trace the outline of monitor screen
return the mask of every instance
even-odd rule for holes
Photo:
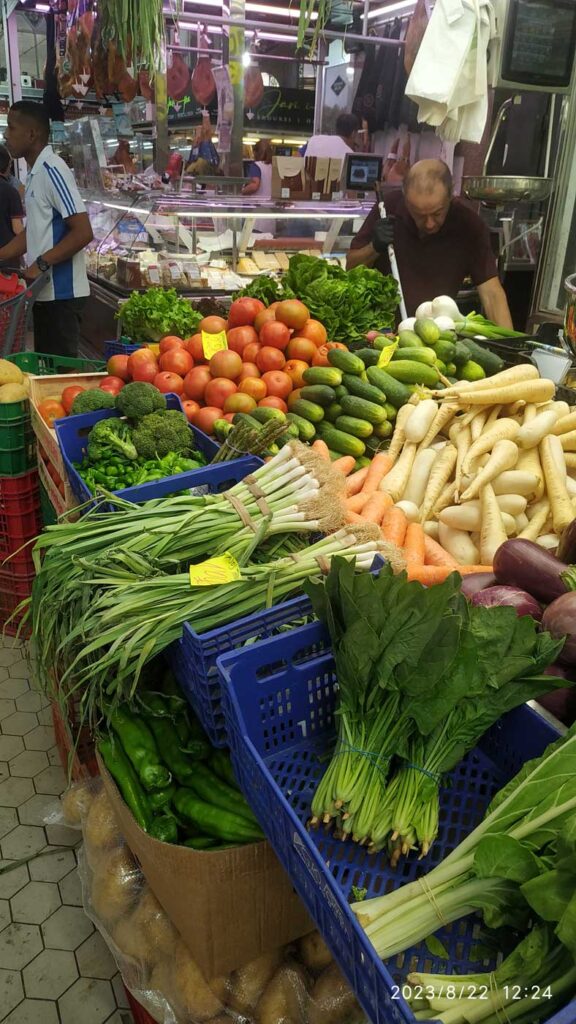
[[[375,182],[380,181],[382,172],[382,157],[372,154],[349,154],[347,158],[345,188],[348,190],[367,191],[372,189]]]
[[[505,37],[501,73],[502,80],[520,84],[565,87],[569,85],[571,79],[576,43],[576,0],[510,0],[510,10]]]

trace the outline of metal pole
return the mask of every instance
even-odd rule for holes
[[[201,52],[204,54],[216,55],[222,59],[222,51],[217,49],[211,49],[207,50],[199,47],[177,45],[179,46],[172,45],[168,46],[171,51],[177,52],[196,53]],[[294,63],[294,57],[271,54],[266,54],[262,57],[267,61],[286,62]],[[314,66],[326,66],[327,62],[320,60],[306,60],[305,63]]]
[[[284,24],[276,24],[250,20],[236,20],[232,22],[230,18],[206,14],[205,24],[208,29],[212,24],[229,26],[233,24],[244,29],[256,29],[265,33],[284,34],[286,43],[292,43],[296,41],[293,28]],[[329,40],[335,39],[356,41],[371,45],[388,46],[398,49],[405,47],[405,41],[376,36],[334,32],[330,30],[325,30],[321,33],[323,38]],[[179,19],[179,27],[185,29],[192,29],[196,26],[191,22]],[[306,34],[311,34],[313,30],[309,29]],[[191,13],[186,17],[192,17]]]
[[[245,0],[231,0],[230,7],[229,54],[229,71],[234,97],[234,106],[228,174],[232,176],[242,177],[243,167],[244,95],[244,69],[243,60],[245,49],[245,34],[244,29],[245,7]]]
[[[322,130],[322,122],[324,105],[325,89],[325,68],[324,63],[328,50],[328,46],[324,38],[320,37],[318,45],[318,55],[323,64],[318,70],[316,82],[314,117],[314,133],[319,134]]]
[[[2,16],[6,62],[9,97],[11,105],[22,98],[20,63],[20,59],[18,41],[16,9],[18,0],[2,0]]]
[[[166,169],[169,156],[168,100],[167,85],[167,62],[166,47],[163,45],[160,60],[160,66],[155,75],[154,82],[155,89],[156,127],[156,143],[155,166],[157,173],[162,174]]]

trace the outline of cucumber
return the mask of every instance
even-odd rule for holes
[[[404,330],[399,333],[398,338],[398,346],[401,348],[413,348],[424,347],[424,343],[414,331]]]
[[[435,351],[432,348],[424,347],[418,348],[401,348],[396,351],[392,357],[392,361],[405,360],[420,362],[432,366],[436,364],[437,359]]]
[[[363,348],[356,351],[354,354],[360,358],[366,367],[372,365],[376,365],[380,356],[380,351],[373,348]]]
[[[334,422],[343,412],[341,404],[338,402],[333,402],[324,410],[325,414],[324,419],[329,422]]]
[[[441,374],[444,375],[446,374],[446,365],[442,360],[438,359],[436,362],[436,367]]]
[[[380,439],[384,439],[390,437],[393,432],[393,424],[387,420],[379,424],[374,427],[373,436]]]
[[[250,415],[260,423],[265,423],[273,419],[283,422],[286,422],[286,414],[281,410],[262,406],[264,407],[256,407]],[[238,414],[242,416],[246,414]],[[236,422],[236,418],[235,416],[234,422]]]
[[[464,365],[471,357],[471,351],[463,341],[459,340],[455,344],[451,362],[452,361],[457,367]]]
[[[315,403],[299,398],[292,405],[290,411],[312,423],[320,423],[324,417],[324,411],[323,407]]]
[[[297,426],[299,439],[304,442],[309,443],[312,441],[315,435],[315,427],[311,422],[290,411],[287,415],[287,420],[293,425]]]
[[[396,361],[392,360],[387,368],[387,372],[396,379],[405,384],[410,384],[414,385],[418,384],[430,387],[434,387],[437,383],[439,379],[439,374],[436,368],[420,362],[405,360],[400,360]]]
[[[386,412],[387,420],[392,423],[395,421],[397,414],[397,410],[390,402],[385,402],[384,407]]]
[[[469,339],[465,339],[460,343],[468,350],[469,354],[468,359],[471,360],[481,366],[487,376],[491,376],[504,370],[504,361],[497,355],[486,348]],[[455,357],[452,361],[456,362]]]
[[[338,386],[333,390],[335,390],[336,400],[339,401],[346,395],[348,394],[348,390],[343,384]]]
[[[455,350],[455,344],[451,341],[446,341],[441,338],[436,344],[435,349],[437,357],[445,363],[450,363],[453,358]]]
[[[365,366],[362,360],[355,355],[347,351],[340,349],[330,349],[327,354],[328,360],[332,366],[347,374],[359,375],[365,370]]]
[[[331,424],[323,423],[318,431],[319,435],[331,449],[338,452],[342,455],[351,455],[357,458],[365,454],[366,446],[361,439],[337,429]]]
[[[365,456],[360,456],[362,457],[357,458],[355,466],[355,471],[366,467],[370,465],[371,459]]]
[[[234,415],[233,422],[234,426],[240,423],[248,425],[254,429],[257,429],[263,425],[264,420],[261,421],[256,417],[251,414],[241,413],[237,413]],[[252,412],[257,412],[260,410],[256,409]],[[277,412],[281,410],[272,410],[271,411]],[[282,412],[282,416],[284,419],[284,415]]]
[[[387,401],[397,409],[406,404],[409,400],[411,396],[411,391],[400,382],[393,377],[386,371],[378,367],[369,367],[367,371],[369,382],[383,392]]]
[[[344,432],[360,438],[367,438],[371,436],[374,431],[374,426],[368,421],[347,415],[340,415],[335,422],[335,427]]]
[[[343,381],[349,394],[381,405],[385,400],[384,394],[376,387],[360,378],[344,374]]]
[[[294,424],[289,423],[287,426],[287,430],[276,439],[276,443],[281,447],[287,444],[294,439],[299,439],[299,434],[298,427]]]
[[[486,378],[486,373],[482,366],[475,361],[470,360],[462,366],[460,370],[460,379],[467,381],[472,382]]]
[[[372,346],[379,351],[395,343],[396,342],[396,338],[394,334],[390,333],[385,335],[380,335],[375,338],[372,343]]]
[[[342,371],[334,367],[310,367],[303,372],[302,378],[307,385],[326,385],[334,388],[338,386],[342,383]]]
[[[300,390],[300,398],[318,404],[325,408],[336,400],[336,394],[334,388],[327,385],[319,384],[314,385],[307,385]]]
[[[342,399],[341,403],[344,414],[353,417],[366,420],[373,424],[382,423],[386,418],[386,413],[382,404],[378,404],[353,396],[349,396]]]

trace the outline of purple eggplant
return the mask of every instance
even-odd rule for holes
[[[508,540],[499,547],[494,557],[494,573],[499,584],[520,588],[544,603],[549,603],[567,593],[567,588],[560,575],[569,568],[566,564],[538,545],[528,540],[517,538]]]
[[[568,563],[572,563],[576,562],[576,518],[562,532],[557,552],[557,555],[559,559]]]
[[[486,607],[503,606],[510,606],[514,608],[519,616],[529,615],[539,622],[542,617],[542,609],[536,600],[528,593],[515,587],[501,585],[497,585],[479,591],[471,599],[472,604]]]
[[[485,573],[473,573],[462,577],[461,592],[469,599],[479,592],[488,587],[492,587],[496,582],[496,578],[493,573],[483,572]]]
[[[558,657],[558,661],[563,665],[576,665],[576,592],[570,592],[562,595],[554,600],[546,609],[542,618],[542,626],[556,638],[566,637],[566,641]]]

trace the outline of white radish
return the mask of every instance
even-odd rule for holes
[[[439,523],[432,521],[427,521],[423,526],[425,534],[431,537],[435,540],[438,540],[439,536]]]
[[[529,525],[529,521],[528,517],[525,512],[515,517],[516,527],[516,534],[519,535]]]
[[[513,419],[508,418],[499,420],[488,429],[485,428],[477,439],[470,447],[463,461],[462,470],[465,474],[469,473],[472,468],[474,461],[484,454],[491,452],[497,442],[506,439],[514,441],[518,434],[520,429],[519,424]]]
[[[405,440],[405,427],[408,420],[414,410],[414,406],[410,404],[406,404],[399,409],[396,418],[394,431],[388,451],[390,458],[395,462],[399,455],[403,447]]]
[[[538,484],[538,477],[533,474],[516,470],[503,471],[492,483],[494,491],[498,495],[504,495],[508,494],[521,495],[527,497],[534,495]]]
[[[438,516],[437,515],[446,508],[452,505],[455,501],[454,483],[451,481],[446,484],[434,505],[431,514]]]
[[[576,430],[576,411],[559,418],[556,422],[552,431],[554,434],[561,435]]]
[[[555,411],[557,420],[558,421],[570,414],[571,408],[566,401],[554,400],[539,407],[539,412]]]
[[[491,406],[495,404],[507,405],[521,398],[527,402],[541,403],[549,401],[554,396],[556,389],[555,383],[549,379],[540,378],[526,380],[484,390],[459,390],[456,394],[461,405],[484,405]],[[453,395],[446,389],[444,394],[448,399],[452,399]]]
[[[537,544],[547,550],[555,551],[559,543],[559,539],[557,535],[553,533],[549,533],[542,535],[535,540]]]
[[[448,444],[437,456],[429,477],[425,498],[421,507],[420,523],[424,523],[429,518],[437,500],[450,480],[456,463],[457,454],[456,449],[452,444]]]
[[[419,507],[414,502],[406,500],[402,500],[396,503],[396,507],[400,508],[404,513],[408,522],[416,523],[419,519]]]
[[[431,424],[426,434],[420,443],[422,448],[427,448],[452,420],[458,408],[456,404],[446,403],[437,407],[436,415]]]
[[[565,481],[568,492],[572,498],[576,497],[576,481],[571,477],[567,475]]]
[[[507,540],[507,533],[492,485],[488,484],[481,489],[481,514],[482,520],[480,538],[480,553],[482,564],[492,564],[497,550]]]
[[[462,496],[462,501],[466,501],[479,495],[483,488],[503,472],[514,468],[518,459],[518,449],[514,442],[508,439],[504,439],[496,442],[493,449],[488,462],[477,474]]]
[[[481,520],[480,501],[476,502],[471,502],[461,505],[449,506],[438,513],[438,518],[439,522],[453,529],[461,530],[471,532],[479,530],[481,526]]]
[[[470,423],[471,440],[474,442],[481,436],[487,417],[488,413],[487,409],[482,409],[479,414]]]
[[[415,457],[408,482],[402,499],[406,502],[414,503],[418,509],[423,502],[431,470],[436,458],[437,454],[432,448],[419,450]]]
[[[552,410],[539,413],[521,426],[517,433],[516,442],[520,449],[529,449],[539,445],[543,438],[551,432],[556,422],[556,413]]]
[[[508,368],[493,376],[474,382],[461,381],[437,393],[440,397],[446,397],[457,395],[462,391],[470,392],[494,390],[506,386],[539,379],[539,373],[536,367],[530,364],[522,364],[518,366]],[[517,401],[515,397],[507,401]],[[491,401],[485,404],[493,404]]]
[[[569,472],[576,471],[576,453],[565,452],[564,455],[566,467]]]
[[[537,484],[535,492],[535,497],[539,499],[543,496],[544,490],[544,476],[540,460],[539,447],[535,447],[519,451],[518,461],[515,467],[517,471],[529,473],[537,478]]]
[[[518,536],[523,539],[535,541],[542,532],[548,518],[550,510],[550,504],[547,498],[543,498],[532,506],[529,510],[529,523],[521,532]]]
[[[475,546],[469,533],[461,530],[456,530],[449,527],[442,523],[439,523],[439,541],[443,548],[458,561],[462,565],[475,565],[479,564],[479,552],[477,547]]]
[[[450,441],[456,446],[457,456],[455,475],[455,496],[458,502],[461,485],[462,475],[462,465],[470,445],[471,434],[470,427],[462,427],[454,423],[449,432]]]
[[[413,443],[420,444],[426,436],[438,412],[438,407],[436,402],[432,399],[423,399],[413,410],[405,425],[405,432],[406,440]]]
[[[540,447],[540,455],[553,522],[554,532],[559,534],[567,527],[574,517],[572,506],[566,484],[565,467],[564,462],[564,476],[558,467],[559,451],[561,452],[561,439],[554,435],[550,435],[542,440]]]
[[[381,481],[379,489],[389,494],[395,502],[402,498],[410,476],[416,453],[417,447],[414,443],[406,442],[400,456],[392,468]]]
[[[570,451],[572,452],[576,451],[576,429],[560,435],[558,435],[561,443],[562,448],[566,451]]]

